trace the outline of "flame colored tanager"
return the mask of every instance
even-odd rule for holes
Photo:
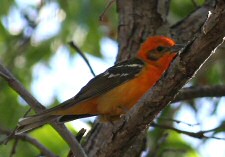
[[[35,128],[57,119],[60,122],[64,122],[80,118],[97,115],[108,118],[118,117],[126,112],[137,103],[140,98],[159,80],[164,72],[169,66],[171,62],[181,48],[181,45],[177,45],[172,39],[162,36],[156,36],[150,37],[141,45],[136,57],[119,63],[111,67],[102,73],[92,79],[81,89],[77,95],[55,107],[44,111],[33,116],[29,116],[21,119],[18,124],[17,133],[21,133]]]

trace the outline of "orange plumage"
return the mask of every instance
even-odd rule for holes
[[[178,51],[181,47],[176,45],[172,39],[161,36],[155,36],[147,39],[142,45],[136,57],[132,59],[119,63],[108,69],[103,73],[97,76],[87,83],[76,96],[51,109],[47,110],[42,113],[22,119],[19,123],[18,133],[23,132],[47,123],[52,120],[57,118],[62,122],[82,117],[87,117],[93,115],[97,115],[109,117],[117,117],[123,114],[136,104],[141,97],[159,80],[164,72],[169,66]]]

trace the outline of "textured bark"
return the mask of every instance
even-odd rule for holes
[[[195,73],[205,61],[211,55],[213,50],[221,43],[223,38],[225,35],[225,23],[224,19],[225,13],[225,1],[219,0],[217,6],[205,23],[202,29],[198,29],[197,38],[191,42],[180,56],[175,59],[169,69],[151,90],[141,99],[137,105],[133,108],[123,117],[118,121],[113,124],[108,123],[106,124],[96,123],[91,132],[84,146],[88,156],[109,157],[117,157],[124,156],[131,150],[136,148],[132,146],[137,142],[137,137],[140,137],[140,133],[144,133],[146,129],[161,110],[172,101],[175,96],[182,87]],[[135,8],[135,15],[138,13],[136,7],[141,7],[139,3],[145,3],[144,9],[138,9],[139,11],[144,10],[142,11],[151,10],[146,9],[147,5],[150,1],[146,2],[142,1],[135,2],[126,0],[128,1],[118,1],[118,6],[120,15],[120,19],[125,19],[126,22],[123,26],[120,20],[119,34],[120,50],[122,54],[117,58],[128,58],[134,55],[138,48],[141,42],[146,36],[155,34],[158,27],[162,26],[164,22],[154,22],[154,24],[159,24],[157,27],[153,26],[146,27],[146,22],[138,22],[133,19],[136,16],[128,17],[123,17],[132,13],[130,8]],[[156,1],[151,1],[151,6],[152,5],[156,4]],[[121,6],[124,6],[123,10],[126,14],[121,11]],[[129,55],[123,52],[130,52],[133,54]],[[142,13],[137,15],[143,15]],[[141,25],[141,24],[143,24],[143,29]],[[123,36],[122,33],[126,33]],[[134,157],[137,154],[133,154]],[[159,14],[156,10],[157,14]]]
[[[163,33],[159,33],[158,31],[162,29],[166,29],[167,23],[166,18],[165,18],[168,12],[169,6],[169,0],[147,0],[149,1],[143,0],[117,0],[117,4],[119,19],[118,33],[119,51],[117,58],[117,61],[125,60],[135,56],[140,46],[140,45],[148,36],[157,34],[160,35],[166,35]],[[165,31],[160,31],[163,32]]]

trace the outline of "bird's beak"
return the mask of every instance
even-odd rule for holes
[[[175,44],[175,45],[171,47],[170,52],[173,53],[178,53],[181,49],[185,47],[185,45],[183,44]]]

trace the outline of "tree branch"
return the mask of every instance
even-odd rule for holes
[[[158,120],[162,120],[172,122],[176,122],[174,123],[180,124],[180,123],[184,124],[188,126],[194,126],[199,125],[199,123],[193,124],[192,124],[182,121],[174,119],[163,117],[161,116],[156,119]]]
[[[48,157],[56,157],[56,155],[54,154],[43,145],[40,143],[35,139],[25,134],[22,134],[18,135],[10,136],[13,138],[17,141],[18,141],[18,139],[29,142],[30,143],[33,145],[42,152],[42,154]],[[7,135],[11,135],[12,133],[11,131],[3,130],[1,127],[0,129],[0,133],[3,134]],[[12,149],[15,151],[15,148]]]
[[[225,2],[221,0],[218,0],[215,10],[213,10],[211,16],[208,18],[203,27],[203,31],[199,33],[199,36],[189,43],[182,53],[176,58],[167,71],[164,75],[148,93],[140,100],[138,104],[133,107],[125,116],[116,122],[115,122],[113,126],[110,124],[100,124],[96,125],[93,129],[98,131],[99,133],[91,134],[85,146],[85,150],[89,150],[88,154],[91,156],[97,156],[101,157],[106,156],[122,156],[128,148],[132,148],[133,141],[139,134],[145,130],[161,110],[167,106],[174,98],[178,92],[185,84],[196,72],[212,53],[213,50],[221,43],[223,38],[225,35],[225,23],[224,19],[225,15]],[[96,139],[102,139],[101,141]]]
[[[10,154],[9,157],[13,157],[13,156],[16,152],[16,148],[18,144],[19,140],[18,139],[14,139],[16,140],[14,141],[12,149]]]
[[[116,0],[110,0],[107,4],[105,8],[102,13],[101,13],[99,17],[99,21],[103,21],[104,20],[104,16],[107,11],[112,5],[115,1]]]
[[[220,97],[225,96],[225,85],[215,85],[213,86],[207,86],[193,87],[185,88],[181,89],[181,90],[178,94],[173,101],[174,102],[182,101],[192,99],[206,97]]]
[[[178,133],[184,134],[189,136],[192,137],[200,139],[209,138],[211,138],[219,140],[225,140],[225,138],[221,138],[212,136],[205,136],[205,133],[212,132],[220,129],[223,128],[224,128],[224,126],[222,127],[221,126],[219,127],[214,128],[214,129],[202,131],[195,132],[191,132],[178,129],[171,126],[159,124],[157,124],[153,122],[150,126],[155,127],[159,127],[157,128],[172,130]]]
[[[83,58],[89,69],[93,76],[96,76],[93,69],[92,68],[88,60],[84,54],[78,46],[72,41],[68,43],[70,44],[69,45],[78,52],[79,55]]]
[[[45,108],[42,104],[35,99],[24,87],[0,62],[0,76],[6,80],[11,88],[15,90],[32,108],[33,109],[38,113],[44,110]],[[76,157],[86,157],[84,151],[80,145],[69,130],[66,128],[64,124],[57,124],[56,122],[52,122],[51,124],[64,139],[69,145],[71,149]]]

